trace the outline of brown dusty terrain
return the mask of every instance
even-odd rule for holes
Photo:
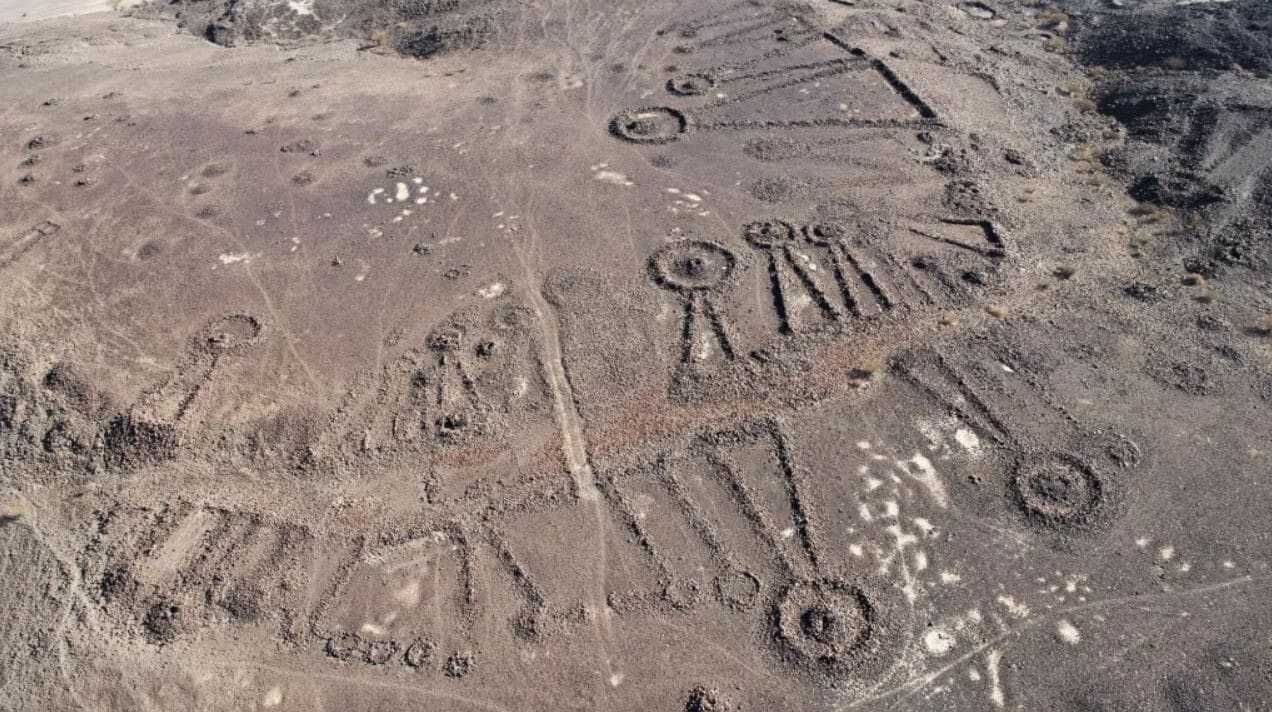
[[[197,2],[0,27],[0,710],[1272,710],[1271,411],[1267,218],[1272,105],[1255,59],[1218,55],[1205,67],[1171,55],[1093,69],[1080,66],[1139,17],[1014,3],[877,1],[748,2]],[[1212,93],[1187,110],[1175,104],[1188,81]]]

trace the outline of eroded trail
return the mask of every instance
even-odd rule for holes
[[[556,417],[560,428],[566,465],[573,479],[576,495],[591,511],[595,519],[596,536],[590,551],[581,549],[580,553],[594,558],[586,602],[592,612],[593,630],[606,680],[612,685],[623,677],[615,672],[609,649],[612,636],[606,588],[609,555],[606,546],[607,539],[605,505],[596,485],[583,426],[566,369],[561,345],[558,316],[552,306],[539,290],[530,288],[526,292],[541,329],[543,370],[552,392]]]
[[[565,368],[559,337],[559,324],[555,311],[539,291],[532,289],[528,291],[532,307],[541,326],[543,345],[543,360],[546,377],[552,390],[556,415],[560,427],[566,464],[574,480],[578,496],[584,500],[593,501],[599,499],[581,420]]]

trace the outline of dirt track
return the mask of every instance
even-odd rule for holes
[[[1272,204],[1272,100],[1266,79],[1267,13],[1256,4],[1069,3],[1065,11],[1005,3],[833,2],[198,2],[0,27],[0,537],[1,541],[0,710],[925,710],[1262,710],[1272,696],[1267,516],[1272,369],[1267,208]]]

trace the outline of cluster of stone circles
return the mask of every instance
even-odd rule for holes
[[[1034,523],[1053,529],[1076,530],[1093,524],[1100,518],[1107,499],[1103,481],[1093,467],[1078,458],[1064,455],[1056,455],[1044,458],[1027,459],[1018,466],[1010,482],[1011,494],[1021,512]]]
[[[686,292],[714,290],[726,282],[733,274],[737,260],[731,251],[716,243],[703,240],[686,240],[668,244],[656,251],[650,258],[650,270],[656,282],[669,289]]]
[[[705,95],[716,87],[716,80],[708,74],[696,73],[675,76],[667,81],[667,90],[671,93],[678,96],[696,96]]]
[[[622,111],[612,119],[609,126],[611,134],[618,138],[632,143],[655,144],[667,143],[678,139],[688,131],[690,124],[688,117],[683,111],[669,107],[646,107]]]
[[[830,221],[818,221],[809,224],[800,229],[786,221],[771,219],[748,223],[743,229],[743,237],[751,245],[759,249],[773,249],[798,241],[801,237],[810,244],[823,247],[828,246],[847,237],[849,232],[842,224]]]
[[[879,617],[875,602],[864,589],[846,580],[829,578],[817,580],[798,581],[788,586],[779,599],[774,612],[773,631],[782,655],[793,663],[823,674],[839,675],[853,670],[870,655],[878,632]]]
[[[263,325],[257,317],[251,315],[235,313],[213,319],[198,333],[197,344],[200,349],[215,354],[225,353],[241,349],[255,342],[260,336],[263,330]]]
[[[437,645],[426,638],[418,638],[403,650],[398,642],[390,639],[380,640],[368,640],[354,633],[344,633],[326,639],[325,652],[329,657],[343,661],[359,660],[372,665],[384,665],[399,657],[400,662],[414,669],[422,669],[432,666],[437,657]],[[443,665],[443,672],[450,677],[464,677],[474,668],[474,656],[468,652],[458,652],[448,658]]]

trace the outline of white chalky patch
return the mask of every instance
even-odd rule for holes
[[[1057,637],[1063,642],[1071,645],[1075,645],[1079,643],[1081,639],[1079,630],[1070,622],[1063,619],[1057,622]]]
[[[1005,699],[999,676],[999,663],[1001,659],[1002,651],[995,650],[991,650],[987,655],[986,661],[987,665],[987,669],[990,679],[990,699],[995,707],[1002,708],[1005,706]]]
[[[693,360],[698,361],[705,361],[711,357],[712,353],[715,353],[715,343],[705,334],[698,334],[695,347],[693,347]]]
[[[600,170],[595,172],[593,176],[595,180],[623,187],[629,187],[635,185],[634,181],[630,180],[625,174],[615,171],[609,170]]]
[[[394,599],[406,608],[413,608],[418,605],[422,597],[421,585],[419,581],[411,581],[406,585],[396,590],[392,593]]]
[[[957,574],[949,571],[941,571],[939,575],[941,582],[948,585],[957,583],[961,581],[961,577]]]
[[[478,290],[478,295],[486,299],[495,299],[504,293],[505,289],[505,284],[497,282]]]
[[[242,262],[250,262],[253,256],[247,252],[241,253],[222,253],[218,258],[222,265],[227,265]]]
[[[1172,546],[1166,546],[1159,549],[1158,555],[1161,560],[1165,561],[1169,561],[1174,558],[1175,550]]]
[[[277,706],[282,703],[283,698],[282,691],[278,686],[273,686],[266,694],[262,700],[262,706],[268,708]]]
[[[933,655],[938,657],[947,654],[955,647],[956,641],[955,637],[947,631],[937,629],[927,632],[924,637],[924,644],[928,652]]]
[[[407,200],[410,196],[410,189],[406,183],[398,182],[396,185],[395,199],[400,202]]]
[[[960,428],[955,431],[955,440],[966,450],[972,452],[977,451],[980,446],[980,441],[975,432],[967,428]]]
[[[920,453],[916,453],[910,460],[897,461],[897,465],[907,474],[925,487],[937,505],[943,509],[949,508],[949,497],[944,485],[932,464],[930,460]]]
[[[915,535],[905,532],[898,523],[885,527],[885,531],[895,538],[895,549],[899,563],[899,572],[904,580],[900,588],[908,601],[913,604],[918,598],[918,584],[914,576],[909,570],[905,562],[905,551],[906,547],[917,543],[918,539]],[[886,569],[889,561],[885,561],[883,568]]]
[[[1008,613],[1017,618],[1028,618],[1031,613],[1030,607],[1022,603],[1019,603],[1009,596],[1001,595],[996,600],[1007,609]]]
[[[893,535],[896,541],[896,549],[899,551],[903,550],[908,546],[918,543],[918,538],[914,535],[904,531],[898,524],[892,524],[885,528],[885,531]]]
[[[688,192],[675,187],[669,187],[664,189],[667,193],[678,197],[672,201],[669,210],[673,213],[678,214],[683,210],[697,215],[704,218],[712,213],[708,210],[702,209],[702,196],[695,193]],[[709,195],[708,191],[703,191],[703,195]]]
[[[936,424],[926,421],[920,421],[915,425],[919,431],[929,443],[929,449],[934,450],[939,449],[944,440],[944,436],[940,429]]]

